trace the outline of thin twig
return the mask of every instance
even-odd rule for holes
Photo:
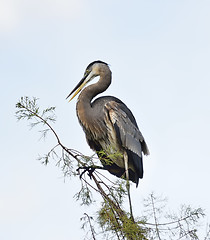
[[[92,226],[89,215],[86,213],[83,214],[87,216],[90,227],[93,239],[96,240],[93,226]]]
[[[156,230],[158,238],[160,239],[158,240],[161,240],[159,232],[157,219],[156,214],[156,210],[155,209],[153,195],[151,195],[151,200],[152,204],[153,212],[155,223]]]

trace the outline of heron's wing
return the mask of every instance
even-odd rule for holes
[[[130,110],[126,107],[126,105],[122,103],[118,103],[114,101],[109,101],[105,106],[108,111],[109,116],[112,123],[116,131],[118,137],[122,144],[122,146],[132,151],[140,156],[142,155],[142,151],[145,155],[149,155],[149,151],[143,136],[139,129],[137,125],[134,117]],[[139,146],[140,143],[140,148]]]
[[[117,137],[121,145],[127,150],[128,156],[130,158],[132,158],[133,162],[134,165],[139,174],[138,174],[141,179],[143,176],[142,154],[142,152],[146,155],[150,154],[143,136],[138,128],[134,117],[130,110],[127,108],[125,104],[114,101],[111,101],[107,103],[106,102],[105,107],[108,111],[109,117],[113,125],[116,132]]]

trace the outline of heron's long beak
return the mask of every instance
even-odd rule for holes
[[[69,102],[80,92],[87,83],[86,78],[88,76],[84,76],[81,80],[72,91],[67,97],[66,99],[69,98],[72,94],[74,95],[70,98]]]

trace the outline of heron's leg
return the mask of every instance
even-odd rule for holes
[[[130,186],[129,177],[128,162],[128,156],[126,151],[124,151],[124,157],[125,165],[126,181],[126,187],[127,189],[129,202],[130,210],[131,219],[134,220],[133,215],[131,200],[130,191]]]

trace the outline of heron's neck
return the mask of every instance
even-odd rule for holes
[[[90,85],[83,90],[80,95],[79,95],[77,104],[82,104],[86,106],[86,107],[90,106],[91,108],[91,102],[94,97],[103,92],[108,88],[111,83],[111,72],[107,73],[106,72],[102,72],[100,75],[99,81],[97,83]]]
[[[100,93],[104,92],[109,86],[111,83],[111,72],[107,73],[102,73],[98,82],[87,87],[81,92],[78,98],[76,109],[77,111],[77,115],[81,124],[82,124],[83,128],[84,128],[88,127],[86,125],[90,122],[92,122],[95,117],[95,113],[93,108],[92,107],[91,102],[94,97]]]

